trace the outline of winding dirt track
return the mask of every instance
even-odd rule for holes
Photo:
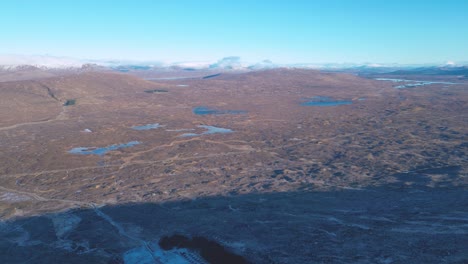
[[[0,127],[0,131],[8,130],[17,128],[23,126],[29,125],[33,125],[44,124],[62,120],[66,120],[68,119],[66,115],[66,107],[62,105],[62,109],[60,113],[54,118],[38,121],[36,121],[21,123],[5,127]]]

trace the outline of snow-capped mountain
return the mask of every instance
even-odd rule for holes
[[[75,70],[79,69],[88,70],[107,70],[123,72],[140,71],[172,71],[176,70],[195,71],[204,70],[217,71],[239,71],[258,70],[278,68],[295,68],[314,69],[330,71],[361,72],[390,72],[394,71],[425,72],[447,74],[457,74],[464,73],[468,63],[449,61],[444,64],[418,65],[411,65],[375,63],[370,62],[362,63],[307,63],[285,64],[277,64],[268,59],[258,62],[253,63],[243,61],[239,56],[233,56],[225,57],[214,62],[204,61],[170,62],[150,61],[113,60],[79,59],[46,55],[0,55],[0,71],[24,71],[53,70]]]

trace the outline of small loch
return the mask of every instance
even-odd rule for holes
[[[375,80],[382,81],[387,81],[395,83],[399,83],[399,85],[394,86],[394,88],[399,89],[411,88],[429,85],[433,84],[454,85],[458,83],[449,82],[431,81],[410,80],[405,79],[383,78],[375,78]]]
[[[336,100],[330,97],[324,96],[315,96],[308,100],[308,101],[301,103],[302,106],[320,106],[324,107],[325,106],[333,106],[348,105],[352,104],[352,101],[348,100]]]
[[[159,123],[154,123],[156,124],[149,124],[138,126],[133,126],[132,129],[135,130],[140,130],[138,131],[147,130],[156,129],[162,127]]]
[[[204,125],[200,125],[196,127],[207,129],[203,132],[199,134],[195,133],[185,133],[180,136],[181,137],[191,137],[204,135],[215,134],[223,134],[230,133],[234,132],[234,131],[230,129],[212,126]]]
[[[130,141],[130,142],[122,144],[116,144],[104,147],[99,148],[91,147],[78,147],[74,148],[69,151],[68,152],[72,154],[87,155],[97,155],[101,156],[111,151],[134,146],[140,144],[140,142],[138,141]]]
[[[169,90],[161,89],[154,89],[152,90],[146,90],[143,92],[153,94],[167,93],[168,91]]]
[[[201,106],[193,108],[193,113],[196,115],[229,115],[229,114],[233,115],[240,114],[245,114],[248,112],[241,110],[225,110],[215,109],[203,106]]]

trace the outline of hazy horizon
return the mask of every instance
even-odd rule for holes
[[[468,61],[437,61],[426,63],[420,63],[402,64],[397,62],[391,63],[367,62],[313,62],[291,63],[277,63],[268,59],[257,61],[247,61],[238,56],[226,56],[215,60],[193,61],[186,60],[184,61],[170,61],[152,60],[116,59],[110,58],[106,59],[92,58],[78,58],[63,56],[56,56],[47,54],[41,55],[11,54],[0,54],[0,66],[10,66],[14,67],[24,65],[29,65],[50,68],[81,67],[87,64],[93,64],[106,67],[112,67],[133,65],[165,68],[170,67],[176,67],[200,69],[207,68],[226,68],[239,69],[248,67],[265,68],[291,67],[304,68],[349,68],[365,66],[370,67],[383,67],[406,68],[423,67],[464,66],[468,66]]]

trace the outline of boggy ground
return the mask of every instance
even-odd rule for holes
[[[370,204],[379,197],[366,196],[376,190],[384,193],[383,204],[395,203],[394,216],[405,215],[395,223],[406,222],[406,209],[416,204],[399,200],[400,189],[405,190],[401,195],[413,198],[419,193],[425,193],[424,200],[429,201],[432,194],[436,195],[447,208],[440,211],[441,215],[461,214],[458,230],[466,227],[466,206],[449,207],[453,197],[460,198],[467,185],[467,83],[445,86],[438,84],[408,89],[394,89],[392,83],[360,78],[352,75],[324,73],[308,70],[279,70],[221,75],[208,79],[158,80],[151,82],[127,75],[93,72],[37,80],[0,83],[2,99],[0,117],[0,218],[10,220],[5,228],[14,223],[15,219],[44,219],[48,217],[26,218],[31,216],[61,212],[73,208],[83,208],[89,217],[96,218],[95,206],[109,208],[135,208],[191,200],[227,201],[253,195],[287,197],[283,193],[296,193],[297,199],[281,198],[282,203],[302,208],[299,198],[330,193],[356,193],[355,206]],[[67,152],[76,147],[105,147],[138,140],[138,145],[111,151],[104,155],[78,155]],[[353,102],[349,105],[321,107],[300,105],[315,96],[325,96]],[[196,115],[192,109],[202,106],[226,112],[230,109],[239,114],[209,115]],[[205,130],[201,125],[233,129],[233,133],[201,135]],[[277,220],[278,216],[271,213],[269,220],[278,224],[271,230],[294,229],[291,223]],[[274,262],[282,263],[288,258],[294,263],[294,249],[290,248],[274,258]],[[204,232],[184,232],[176,227],[182,223],[174,220],[174,227],[167,235],[179,232],[193,237]],[[410,238],[405,233],[389,231],[384,227],[396,242]],[[160,123],[157,129],[138,131],[131,127]],[[321,261],[313,254],[299,253],[300,258]],[[362,255],[365,261],[373,262],[376,252]],[[368,244],[359,233],[354,242]],[[161,232],[146,240],[155,241],[165,234]],[[441,251],[428,259],[443,260]],[[282,245],[293,243],[294,237],[286,238]],[[350,262],[336,258],[322,262]],[[148,90],[168,90],[164,93],[147,93]],[[124,246],[113,256],[117,256],[130,247]],[[256,262],[265,257],[254,258],[249,255],[248,260]],[[347,201],[338,199],[336,203],[338,208]],[[188,225],[203,228],[192,220]],[[262,241],[269,235],[274,236],[274,231],[268,231]],[[96,234],[101,230],[85,227]],[[311,236],[306,229],[302,229],[305,237]],[[253,246],[249,249],[266,253],[258,248]],[[187,133],[194,133],[200,136],[182,136]],[[67,99],[76,104],[65,106]],[[330,216],[341,213],[329,210]],[[59,254],[74,255],[66,250]],[[389,253],[388,259],[399,259]],[[45,256],[33,260],[38,263]],[[320,203],[328,204],[319,196]],[[434,243],[427,248],[438,248]]]

